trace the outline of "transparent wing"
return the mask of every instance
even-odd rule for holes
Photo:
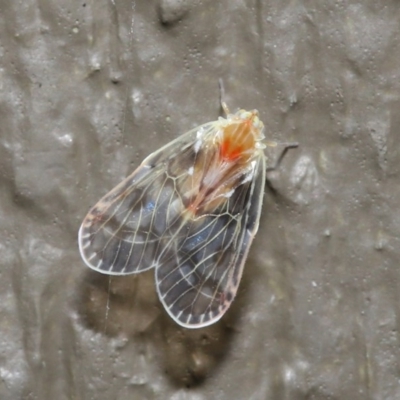
[[[168,313],[180,325],[191,328],[207,326],[221,318],[235,297],[249,248],[258,227],[265,181],[265,157],[262,150],[256,150],[251,162],[242,165],[233,163],[226,171],[219,173],[220,167],[219,148],[215,143],[215,138],[221,126],[218,120],[204,125],[189,132],[152,154],[128,177],[98,202],[89,212],[82,223],[79,233],[79,245],[82,258],[89,267],[102,273],[120,275],[135,273],[154,268],[158,295]]]
[[[162,246],[162,241],[177,224],[183,211],[183,201],[177,190],[177,181],[187,175],[187,171],[193,164],[193,146],[200,131],[207,135],[215,131],[215,122],[211,122],[190,131],[148,156],[136,170],[106,195],[89,211],[80,228],[78,239],[81,256],[89,267],[103,273],[118,275],[122,275],[144,271],[154,267]],[[179,160],[179,169],[177,165]]]
[[[257,160],[250,180],[243,179],[244,183],[238,185],[229,199],[222,203],[214,212],[192,219],[184,219],[165,237],[156,262],[156,279],[158,294],[165,308],[173,319],[181,325],[188,328],[196,328],[209,325],[221,318],[232,302],[236,294],[249,248],[258,227],[265,182],[265,157],[261,153]]]

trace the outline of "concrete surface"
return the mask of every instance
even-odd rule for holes
[[[400,399],[399,287],[400,277],[400,144],[400,10],[398,1],[284,1],[240,0],[78,1],[62,0],[14,1],[0,0],[0,183],[0,333],[0,396],[1,400],[126,399],[260,399],[331,400]],[[224,318],[209,328],[191,331],[179,327],[166,315],[155,294],[152,272],[124,278],[102,276],[84,267],[77,248],[77,230],[88,209],[153,151],[185,131],[220,115],[218,79],[223,78],[229,108],[259,109],[269,140],[300,143],[300,148],[289,153],[278,170],[270,174],[259,232],[250,253],[237,299]],[[267,150],[272,164],[278,149]]]

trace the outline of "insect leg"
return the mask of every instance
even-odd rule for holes
[[[275,170],[279,168],[280,164],[285,156],[289,149],[293,149],[298,147],[299,145],[298,143],[294,142],[292,143],[284,143],[284,148],[280,155],[273,166],[267,168],[266,171],[267,173]]]

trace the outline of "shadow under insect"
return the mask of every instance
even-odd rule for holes
[[[223,361],[229,352],[235,331],[232,327],[236,325],[236,321],[240,316],[243,305],[245,290],[240,290],[229,312],[217,324],[194,330],[190,330],[177,325],[168,315],[165,311],[157,296],[154,283],[154,271],[148,271],[141,274],[126,276],[109,276],[89,270],[84,275],[78,290],[78,313],[83,324],[94,332],[111,338],[126,337],[127,345],[118,350],[122,357],[130,357],[129,352],[130,344],[137,348],[146,348],[149,344],[152,348],[151,353],[156,352],[161,356],[151,363],[160,361],[162,370],[174,386],[181,387],[194,387],[204,382]]]

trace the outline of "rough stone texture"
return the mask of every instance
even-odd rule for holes
[[[400,231],[400,10],[397,1],[322,1],[242,0],[76,1],[62,0],[14,1],[0,0],[0,118],[0,255],[0,396],[1,400],[30,399],[48,400],[79,399],[308,399],[400,399],[399,331]],[[216,118],[219,112],[218,78],[223,78],[229,107],[258,108],[269,138],[280,142],[299,141],[300,149],[289,152],[278,171],[270,175],[259,233],[252,248],[237,299],[225,317],[210,328],[193,331],[182,329],[170,320],[156,299],[152,272],[125,278],[108,278],[87,269],[79,257],[76,232],[87,210],[148,154],[190,128]],[[278,149],[268,149],[272,161]]]

